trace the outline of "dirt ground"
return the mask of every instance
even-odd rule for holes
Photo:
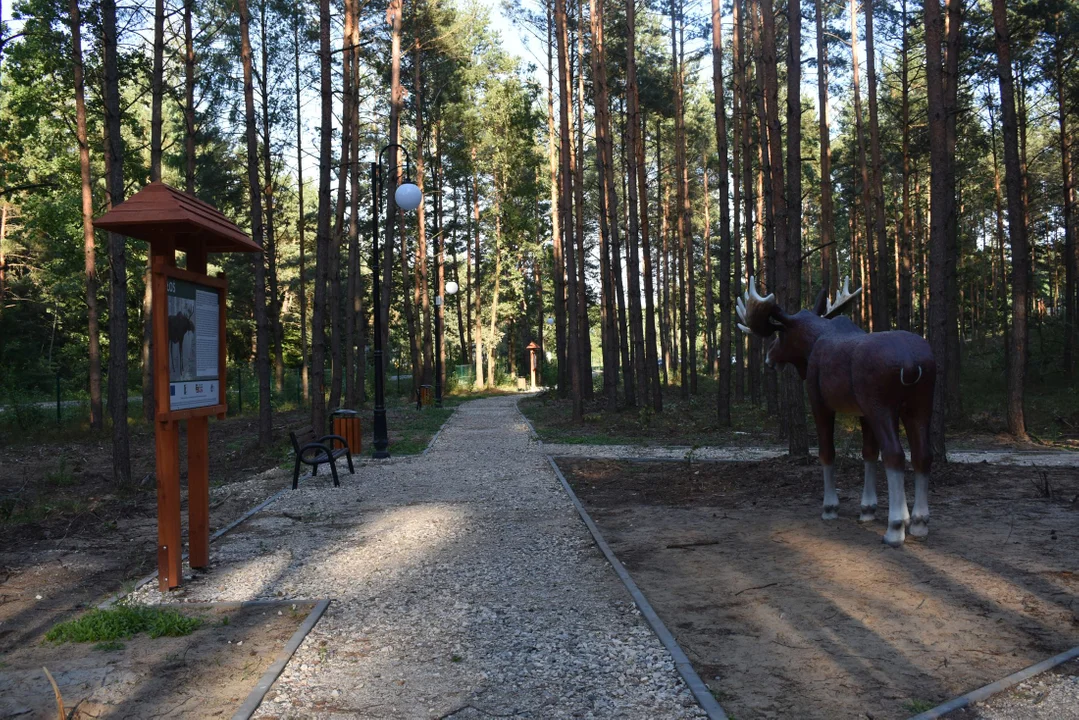
[[[92,718],[230,717],[255,686],[259,677],[268,668],[311,609],[310,605],[270,607],[188,610],[186,614],[201,615],[205,621],[199,629],[185,637],[151,639],[143,634],[123,642],[119,649],[98,649],[90,643],[64,644],[43,643],[25,646],[6,655],[0,665],[0,716],[47,720],[58,716],[53,692],[41,668],[47,666],[57,682],[67,710],[72,720],[88,720]]]
[[[620,558],[726,710],[738,718],[904,718],[1079,644],[1079,470],[950,465],[935,470],[930,492],[931,522],[929,539],[894,550],[880,543],[886,511],[885,491],[875,524],[857,523],[862,473],[861,462],[839,461],[840,520],[820,521],[822,486],[818,462],[781,460],[744,463],[670,463],[565,459],[557,462]],[[881,472],[877,493],[887,487]]]
[[[19,445],[0,446],[0,654],[35,641],[55,623],[121,589],[125,584],[146,575],[156,567],[156,488],[153,478],[154,438],[145,428],[132,429],[132,470],[137,483],[131,489],[119,490],[111,482],[111,448],[106,438],[75,439],[35,446]],[[211,531],[215,531],[290,482],[290,474],[274,470],[289,457],[279,447],[261,451],[257,446],[257,418],[241,416],[210,424]],[[183,520],[186,534],[186,435],[181,436]],[[299,420],[287,414],[275,418],[275,435],[287,438],[287,429]]]

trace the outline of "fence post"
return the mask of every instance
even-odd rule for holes
[[[61,398],[60,375],[58,372],[56,375],[56,416],[57,424],[61,425]]]
[[[302,372],[301,368],[297,368],[296,381],[296,386],[297,408],[302,410],[303,407],[302,402]]]
[[[237,366],[238,390],[238,414],[242,414],[243,410],[243,397],[242,390],[243,386],[242,377],[242,366]]]

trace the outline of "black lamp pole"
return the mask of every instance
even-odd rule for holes
[[[404,152],[406,161],[406,180],[410,174],[409,169],[410,159],[407,150],[399,144],[389,144],[382,148],[375,163],[371,163],[373,248],[374,304],[374,327],[375,341],[373,355],[375,378],[375,399],[373,432],[374,436],[374,458],[389,458],[388,445],[388,434],[386,420],[383,353],[382,338],[381,278],[379,256],[379,218],[381,206],[382,181],[381,166],[384,153],[389,149],[395,147]],[[387,238],[387,242],[392,242],[392,238]]]

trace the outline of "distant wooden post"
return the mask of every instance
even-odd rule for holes
[[[263,251],[243,231],[206,202],[155,181],[96,220],[95,226],[150,243],[152,274],[152,323],[155,417],[155,461],[158,504],[158,564],[159,586],[162,591],[180,586],[182,578],[182,561],[179,421],[187,421],[188,454],[189,562],[194,569],[209,565],[209,482],[208,417],[226,417],[225,309],[228,283],[221,273],[216,277],[207,276],[208,253]],[[186,253],[187,269],[176,267],[176,250]]]
[[[529,351],[530,357],[530,380],[531,378],[530,389],[533,391],[537,389],[538,355],[540,347],[534,340],[525,348]]]

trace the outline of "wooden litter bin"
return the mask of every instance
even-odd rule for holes
[[[423,407],[429,406],[433,404],[433,387],[430,385],[421,385],[419,389],[419,404]]]
[[[362,423],[357,411],[344,409],[335,411],[332,416],[333,434],[344,437],[352,455],[362,455]],[[340,440],[333,440],[336,450],[342,446]]]

